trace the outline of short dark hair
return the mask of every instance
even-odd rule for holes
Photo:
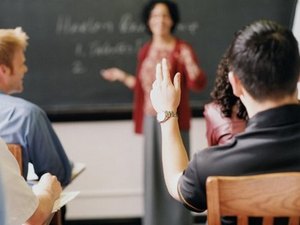
[[[237,75],[244,87],[251,96],[257,100],[262,101],[268,99],[276,99],[288,95],[292,95],[295,91],[297,87],[297,82],[299,78],[299,74],[300,62],[298,44],[296,39],[291,31],[275,22],[267,20],[259,20],[245,27],[237,33],[229,49],[229,59],[230,69]]]
[[[180,16],[177,4],[174,2],[166,0],[150,0],[145,6],[142,12],[142,16],[141,14],[142,20],[143,22],[146,27],[147,32],[150,34],[152,34],[152,33],[148,25],[148,23],[150,16],[151,12],[155,6],[155,5],[160,3],[166,5],[169,11],[171,18],[173,22],[173,26],[171,28],[171,33],[173,33],[174,32],[176,27],[180,20]]]

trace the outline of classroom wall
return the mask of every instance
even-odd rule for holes
[[[299,43],[298,42],[300,48],[300,3],[298,2],[296,7],[294,20],[293,25],[293,32],[297,39]]]
[[[67,219],[73,220],[78,219],[96,219],[141,217],[143,214],[143,137],[133,133],[133,124],[131,120],[123,120],[121,121],[101,121],[53,123],[54,127],[66,150],[71,159],[77,162],[84,162],[88,168],[68,186],[66,190],[71,191],[80,190],[80,195],[67,205]],[[206,146],[205,133],[205,124],[203,118],[196,118],[192,120],[191,139],[191,151],[193,152]]]

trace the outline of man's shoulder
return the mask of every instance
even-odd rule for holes
[[[14,110],[14,112],[19,112],[23,114],[23,115],[36,114],[44,113],[42,109],[40,107],[33,103],[29,101],[19,97],[7,95],[1,95],[0,98],[0,100],[2,103],[0,107],[5,110],[2,110],[2,113],[3,112],[11,110]]]
[[[238,141],[235,137],[229,141],[221,145],[210,146],[196,152],[193,157],[195,162],[195,166],[197,167],[201,167],[206,168],[206,170],[209,168],[214,169],[212,170],[217,169],[220,165],[213,167],[210,166],[212,165],[216,165],[216,161],[217,163],[222,157],[222,164],[227,164],[226,162],[228,161],[229,165],[232,160],[232,155],[235,155],[238,147]]]

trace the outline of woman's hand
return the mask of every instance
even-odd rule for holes
[[[111,82],[118,81],[122,83],[126,86],[131,89],[135,86],[136,80],[135,76],[131,75],[120,69],[113,67],[114,68],[110,68],[103,70],[101,70],[100,73],[104,79],[111,81]]]
[[[100,71],[100,73],[104,79],[108,80],[114,82],[112,81],[117,81],[124,82],[128,76],[126,72],[120,69],[114,67],[112,68],[105,69]]]

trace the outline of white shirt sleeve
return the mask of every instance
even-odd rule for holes
[[[19,167],[17,162],[14,157],[10,152],[5,142],[0,138],[0,148],[1,170],[2,180],[4,188],[5,199],[6,207],[6,217],[8,225],[18,225],[22,224],[27,221],[30,217],[35,211],[38,206],[38,198],[34,194],[30,186],[26,182],[24,178],[20,175],[19,171]]]

